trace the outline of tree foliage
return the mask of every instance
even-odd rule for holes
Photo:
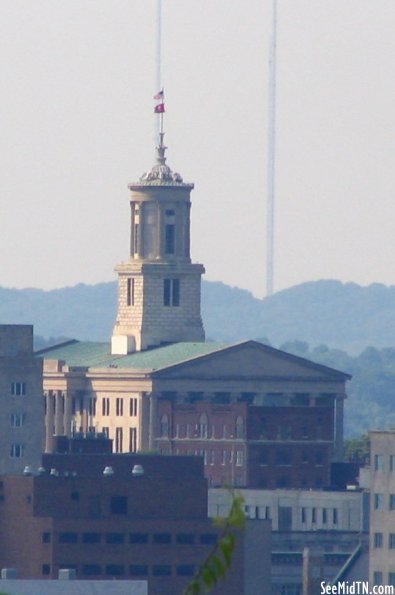
[[[238,532],[244,528],[246,520],[243,506],[244,500],[240,494],[236,494],[232,491],[232,505],[228,517],[224,518],[216,518],[213,523],[222,530],[216,544],[211,551],[193,579],[189,584],[184,592],[184,595],[199,595],[203,593],[209,593],[212,589],[220,580],[224,578],[231,565]]]

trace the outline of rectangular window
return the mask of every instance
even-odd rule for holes
[[[128,278],[127,281],[127,306],[134,306],[135,304],[135,279],[133,278]]]
[[[389,536],[389,543],[388,545],[389,549],[395,549],[395,533],[390,533]]]
[[[176,307],[180,305],[180,279],[164,279],[163,292],[163,306],[171,306]]]
[[[129,536],[129,543],[132,544],[147,544],[148,542],[148,534],[144,533],[130,533]]]
[[[26,417],[25,414],[21,413],[12,413],[11,416],[11,426],[14,427],[21,427],[24,425],[25,417]]]
[[[85,576],[97,576],[101,575],[102,571],[102,567],[98,564],[86,564],[82,566],[82,574]]]
[[[384,499],[383,494],[377,493],[375,494],[374,495],[374,509],[377,510],[382,510],[384,506]],[[391,507],[391,495],[390,497],[390,509]]]
[[[216,534],[210,533],[205,533],[200,535],[200,543],[203,545],[214,545],[216,544],[218,540],[218,536]]]
[[[122,453],[123,451],[123,429],[118,427],[117,429],[116,427],[115,442],[115,452],[118,453]]]
[[[390,586],[394,587],[395,585],[395,573],[393,572],[389,572],[388,575],[388,586]]]
[[[108,576],[120,576],[124,575],[124,566],[120,565],[112,564],[106,565],[104,573]]]
[[[382,548],[383,546],[383,535],[380,531],[379,533],[374,533],[374,540],[373,538],[374,544],[374,548]]]
[[[91,397],[89,401],[89,413],[91,416],[95,416],[96,414],[96,398]]]
[[[112,533],[107,533],[106,536],[105,540],[107,544],[123,544],[124,542],[124,534],[120,533],[110,532]]]
[[[153,571],[152,569],[153,576],[171,576],[171,566],[169,565],[153,565]]]
[[[244,452],[242,451],[236,451],[236,466],[242,466],[244,462]]]
[[[327,523],[327,511],[324,507],[322,510],[322,523],[325,524]]]
[[[157,533],[153,534],[153,543],[158,544],[170,544],[172,541],[171,534],[169,533]]]
[[[210,452],[210,465],[214,465],[215,463],[215,452],[216,451],[212,450]]]
[[[393,472],[395,471],[395,455],[390,455],[389,460],[389,469],[392,473]]]
[[[116,398],[116,416],[122,416],[123,414],[123,398]]]
[[[338,513],[337,509],[333,509],[333,525],[337,525],[338,521]]]
[[[11,395],[14,396],[25,396],[26,394],[26,383],[24,382],[12,382],[11,385]]]
[[[78,543],[78,534],[73,532],[64,532],[59,534],[59,543],[63,543],[72,544]]]
[[[137,398],[135,398],[131,397],[130,400],[129,407],[130,411],[129,412],[130,416],[137,416]]]
[[[389,509],[391,510],[395,510],[395,494],[390,494],[389,497]]]
[[[306,509],[307,508],[303,507],[301,509],[301,521],[302,523],[306,523],[306,517],[307,519],[306,513]]]
[[[87,533],[83,533],[82,536],[82,542],[86,544],[96,544],[101,542],[101,534],[99,533],[93,532],[89,532]]]
[[[381,571],[374,571],[373,574],[373,581],[374,585],[382,585],[383,580],[383,576]]]
[[[165,253],[168,254],[174,254],[175,252],[175,225],[170,223],[165,225]]]
[[[316,508],[313,507],[312,510],[312,523],[316,523]]]
[[[382,454],[375,454],[374,457],[374,467],[375,471],[383,471],[384,469],[384,455]]]
[[[127,515],[128,511],[128,500],[126,496],[112,496],[111,499],[110,509],[112,514],[123,515]]]
[[[146,565],[130,565],[129,570],[130,575],[135,577],[140,576],[147,576],[148,574],[148,566]]]
[[[195,568],[194,565],[186,564],[182,564],[184,565],[177,565],[176,568],[176,574],[179,576],[194,576],[195,572]]]
[[[13,443],[15,444],[11,444],[10,449],[10,456],[13,458],[22,458],[24,455],[24,445],[22,444],[17,444]]]
[[[43,533],[42,534],[42,543],[50,543],[51,541],[51,534],[49,532],[45,532]]]
[[[103,397],[102,402],[102,415],[105,416],[109,416],[110,414],[110,399],[107,397]]]
[[[104,427],[102,428],[102,432],[108,440],[109,437],[109,427]]]
[[[137,428],[130,428],[129,431],[129,451],[135,453],[133,452],[137,452]]]
[[[195,542],[195,537],[193,533],[179,533],[181,534],[177,534],[176,539],[177,544],[189,545],[193,545]]]
[[[222,456],[221,465],[225,466],[227,461],[227,452],[226,450],[222,450]]]

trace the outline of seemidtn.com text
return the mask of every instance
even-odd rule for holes
[[[344,581],[333,584],[329,584],[324,581],[320,583],[321,588],[320,595],[395,595],[395,587],[390,585],[371,585],[366,581]]]

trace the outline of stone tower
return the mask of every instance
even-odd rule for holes
[[[129,260],[115,267],[119,278],[118,301],[118,312],[112,338],[112,354],[124,354],[174,342],[191,341],[204,341],[205,337],[200,311],[201,291],[201,277],[205,268],[200,264],[192,264],[190,256],[190,193],[195,185],[183,182],[180,175],[172,172],[166,162],[163,132],[160,132],[157,153],[157,163],[135,183],[130,184],[131,196],[130,255]]]

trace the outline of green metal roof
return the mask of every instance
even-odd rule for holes
[[[153,370],[157,370],[223,349],[232,345],[225,343],[203,342],[182,342],[134,353],[127,355],[111,355],[111,343],[101,343],[77,341],[72,341],[39,351],[36,355],[45,359],[53,359],[62,360],[71,367],[106,367],[115,366],[122,368]]]

